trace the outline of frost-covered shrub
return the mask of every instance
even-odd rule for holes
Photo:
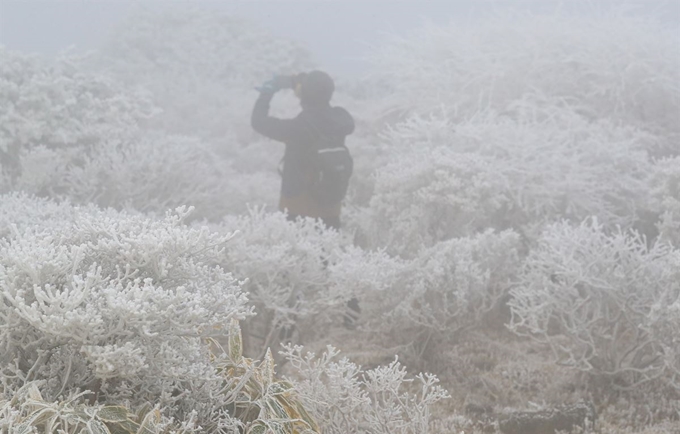
[[[152,104],[146,91],[123,88],[114,80],[104,75],[84,72],[83,68],[84,58],[65,54],[49,60],[1,48],[0,54],[0,100],[4,109],[0,113],[0,123],[5,126],[0,133],[0,148],[5,152],[15,146],[33,146],[42,145],[52,149],[57,148],[92,145],[104,139],[125,139],[134,134],[157,110]]]
[[[105,141],[86,155],[81,155],[75,165],[71,155],[42,148],[34,149],[26,153],[22,159],[24,171],[15,184],[17,190],[68,200],[77,204],[91,204],[159,216],[163,215],[167,209],[185,205],[195,206],[196,210],[191,217],[217,221],[225,215],[246,212],[249,204],[260,205],[274,205],[277,199],[278,181],[276,173],[261,171],[246,174],[235,162],[231,162],[215,152],[212,147],[196,139],[178,136],[168,136],[161,133],[146,133],[129,142]],[[37,159],[52,167],[46,170]]]
[[[509,207],[507,198],[503,196],[504,182],[498,175],[501,162],[487,160],[475,154],[456,153],[442,147],[437,149],[425,149],[397,156],[393,162],[377,171],[375,192],[363,217],[363,230],[370,246],[387,247],[389,252],[410,258],[418,254],[421,247],[429,247],[440,241],[470,234],[487,227],[493,227],[495,222],[502,218],[503,211]]]
[[[376,127],[385,126],[379,137],[390,154],[376,157],[375,185],[368,206],[351,215],[363,245],[385,247],[392,253],[412,258],[420,247],[453,237],[469,235],[485,228],[513,229],[532,241],[545,224],[563,218],[577,222],[594,215],[606,226],[650,226],[649,177],[653,170],[652,156],[674,152],[680,132],[674,119],[680,114],[680,94],[674,80],[680,70],[680,61],[668,30],[649,19],[610,12],[589,17],[512,15],[493,16],[474,26],[453,23],[448,26],[426,26],[409,37],[389,41],[377,54],[371,103],[383,113],[375,113]]]
[[[88,392],[73,393],[59,401],[49,402],[44,400],[40,391],[42,381],[36,380],[23,385],[10,399],[4,400],[0,398],[0,431],[10,433],[31,433],[38,432],[71,434],[86,433],[100,433],[135,434],[139,433],[154,434],[170,433],[177,434],[188,434],[195,431],[182,428],[171,427],[171,420],[161,414],[158,408],[142,407],[137,415],[124,406],[88,404],[85,398]]]
[[[680,418],[680,403],[678,399],[677,388],[674,392],[671,387],[659,383],[659,387],[642,389],[643,393],[619,394],[613,398],[611,404],[602,410],[599,418],[601,422],[599,426],[603,434],[630,434],[634,433],[647,434],[675,434]]]
[[[157,120],[164,131],[195,136],[220,142],[234,132],[244,140],[253,136],[249,123],[250,108],[256,95],[253,87],[270,78],[274,74],[295,73],[310,67],[309,55],[303,48],[290,41],[270,35],[255,24],[209,8],[180,8],[157,5],[149,8],[139,8],[118,26],[112,38],[103,46],[96,62],[98,69],[104,70],[131,85],[142,85],[152,92],[154,103],[163,109],[163,113]]]
[[[281,213],[268,214],[254,212],[248,217],[231,217],[215,228],[228,232],[239,230],[226,249],[221,265],[237,277],[249,280],[244,286],[259,314],[245,323],[247,351],[259,355],[276,342],[289,339],[314,342],[342,324],[342,316],[347,313],[346,302],[354,297],[358,300],[361,311],[356,323],[362,334],[383,345],[387,336],[391,345],[416,346],[420,349],[423,334],[433,335],[426,345],[444,345],[456,332],[471,327],[497,326],[494,319],[518,266],[522,246],[518,235],[511,231],[496,233],[489,231],[473,236],[453,239],[420,251],[416,258],[408,260],[391,257],[383,251],[369,251],[350,245],[342,235],[332,231],[322,231],[312,220],[290,223]],[[286,332],[294,328],[297,333],[294,337]]]
[[[568,104],[589,120],[607,119],[646,130],[662,138],[657,152],[675,152],[680,129],[677,117],[680,112],[680,89],[677,85],[680,61],[677,49],[677,31],[648,16],[609,10],[588,15],[508,13],[484,17],[481,22],[460,23],[453,22],[447,26],[429,25],[406,37],[394,38],[374,54],[376,77],[388,91],[384,93],[391,104],[382,102],[392,110],[411,113],[428,114],[445,108],[451,119],[457,122],[474,118],[481,112],[490,111],[502,113],[514,103],[528,95],[538,96],[533,102],[537,107]]]
[[[185,205],[196,207],[196,217],[218,220],[226,214],[245,212],[249,202],[274,204],[276,189],[275,181],[260,174],[243,174],[214,152],[210,146],[196,139],[176,136],[165,136],[159,133],[146,135],[131,143],[111,143],[99,148],[83,161],[82,165],[68,168],[59,180],[71,200],[80,203],[94,203],[106,207],[125,208],[148,214],[163,215],[165,210]]]
[[[63,55],[52,61],[22,54],[4,49],[0,49],[0,114],[0,124],[5,126],[0,133],[0,152],[4,174],[10,172],[13,179],[21,175],[23,165],[34,174],[25,175],[46,178],[51,174],[61,170],[69,163],[87,154],[93,146],[99,145],[103,140],[129,140],[156,111],[145,92],[121,88],[116,82],[105,76],[83,72],[83,59],[73,56]],[[27,162],[23,161],[25,154],[30,154]],[[39,189],[45,184],[34,186]]]
[[[664,372],[668,374],[667,380],[669,385],[680,392],[680,335],[678,331],[680,327],[680,284],[674,276],[675,280],[664,282],[666,286],[650,310],[649,315],[643,326],[649,334],[656,339],[660,348],[658,355],[664,368]],[[677,269],[680,265],[680,255],[676,253],[668,265]]]
[[[258,315],[244,323],[247,350],[262,353],[279,339],[281,330],[294,325],[309,338],[320,332],[323,325],[336,315],[341,314],[344,304],[352,295],[351,289],[335,284],[333,267],[348,246],[339,232],[323,230],[317,223],[310,219],[294,222],[287,221],[283,213],[266,213],[261,208],[245,216],[227,217],[218,228],[226,232],[239,231],[225,250],[221,265],[237,277],[248,280],[244,287],[249,293],[249,297],[256,309]],[[356,255],[361,257],[361,251],[351,250]]]
[[[659,235],[661,240],[672,243],[676,247],[680,247],[680,156],[658,160],[654,167],[651,183],[651,195],[653,199],[653,203],[652,210],[660,215],[660,220],[658,224]]]
[[[347,302],[354,298],[358,299],[362,313],[356,320],[359,327],[370,326],[370,319],[381,318],[395,306],[391,303],[400,298],[395,292],[405,275],[407,262],[389,256],[383,251],[368,251],[352,245],[348,236],[342,233],[324,230],[312,219],[289,222],[282,213],[266,213],[261,209],[256,209],[246,216],[231,216],[212,228],[227,233],[238,231],[225,250],[220,265],[240,279],[248,279],[244,286],[258,314],[244,323],[245,343],[247,352],[261,357],[268,348],[287,340],[308,342],[323,339],[335,328],[340,327],[348,310]]]
[[[165,414],[159,405],[144,404],[133,410],[125,405],[99,404],[95,402],[97,397],[94,391],[72,392],[56,401],[45,401],[40,390],[46,380],[36,380],[28,382],[5,400],[0,392],[0,429],[4,432],[58,432],[66,434],[74,434],[83,432],[129,434],[186,434],[200,432],[221,434],[256,433],[268,428],[275,432],[298,434],[319,434],[318,425],[305,409],[296,391],[290,383],[275,377],[273,358],[268,350],[262,363],[242,357],[242,341],[238,320],[232,319],[229,326],[228,348],[224,350],[214,339],[207,339],[211,352],[210,361],[217,373],[211,399],[214,409],[208,416],[199,410],[203,403],[197,402],[187,402],[190,407],[183,421],[176,418],[182,414]]]
[[[407,261],[383,261],[376,263],[372,287],[367,286],[358,294],[362,309],[361,331],[378,347],[400,348],[399,355],[405,360],[427,367],[442,361],[442,356],[453,342],[473,330],[501,329],[508,315],[504,314],[504,304],[518,269],[522,252],[520,237],[513,231],[494,232],[490,230],[473,236],[452,239],[421,250],[415,259]],[[378,282],[385,287],[380,289]]]
[[[55,231],[70,226],[78,211],[67,202],[59,203],[48,199],[33,197],[17,192],[0,195],[0,238],[11,238],[32,228],[49,226]],[[107,211],[99,211],[104,213]]]
[[[563,218],[579,221],[593,214],[606,224],[628,227],[636,220],[639,211],[647,206],[649,173],[652,167],[646,149],[655,142],[655,138],[634,128],[617,126],[608,121],[591,122],[567,108],[555,108],[535,113],[530,106],[516,104],[514,118],[503,116],[482,116],[456,125],[441,114],[426,118],[415,116],[387,130],[382,137],[390,146],[394,155],[388,164],[377,169],[374,195],[359,219],[362,230],[371,245],[385,246],[392,252],[405,256],[413,256],[421,246],[431,246],[442,240],[471,234],[487,228],[512,228],[532,239],[544,223]]]
[[[250,156],[229,162],[212,147],[199,140],[149,130],[148,124],[157,112],[143,91],[132,91],[104,75],[85,71],[82,59],[63,57],[52,62],[2,50],[0,56],[4,61],[0,70],[0,94],[7,96],[2,101],[9,109],[1,113],[8,128],[0,132],[0,145],[11,162],[3,157],[3,177],[0,190],[17,190],[57,198],[68,198],[74,203],[89,204],[163,215],[167,209],[191,204],[197,208],[194,218],[218,219],[226,213],[244,212],[248,202],[271,204],[275,202],[276,186],[275,164],[271,164],[271,173],[260,171],[253,173],[238,166]]]
[[[317,423],[306,410],[293,386],[290,382],[276,378],[274,370],[275,366],[271,351],[267,350],[261,363],[242,356],[243,347],[240,327],[235,319],[231,321],[227,350],[220,351],[214,362],[220,373],[229,381],[228,393],[233,399],[233,408],[231,412],[242,423],[240,432],[253,433],[320,434]],[[213,345],[220,347],[216,342],[212,341]]]
[[[606,231],[595,219],[576,226],[565,223],[554,224],[547,229],[527,258],[517,286],[511,291],[512,297],[509,303],[512,313],[511,329],[521,335],[527,335],[550,346],[557,363],[594,374],[618,388],[631,388],[664,375],[677,379],[678,366],[677,341],[677,307],[680,290],[678,283],[678,264],[680,253],[664,244],[658,243],[649,248],[639,236],[621,231]]]
[[[411,263],[409,268],[410,278],[395,314],[397,324],[410,322],[415,325],[429,329],[438,333],[442,336],[452,336],[458,331],[468,327],[481,328],[492,317],[498,316],[497,309],[510,288],[519,266],[522,247],[518,234],[510,230],[498,233],[489,230],[478,235],[454,239],[439,243],[432,247],[421,252],[418,258]]]
[[[450,396],[438,383],[439,379],[433,374],[418,374],[415,378],[408,378],[406,370],[396,359],[388,365],[365,370],[345,358],[338,359],[338,351],[330,346],[318,358],[312,353],[304,354],[301,346],[286,346],[282,352],[292,366],[291,381],[299,392],[303,403],[308,410],[319,422],[323,432],[331,434],[353,433],[362,434],[374,433],[387,434],[425,434],[434,431],[430,429],[432,405]]]
[[[218,425],[226,416],[222,402],[212,400],[221,383],[202,338],[225,335],[230,319],[247,317],[251,310],[237,280],[215,264],[231,237],[210,232],[205,228],[188,228],[182,222],[187,213],[183,209],[160,220],[121,214],[105,213],[90,209],[76,209],[69,225],[52,225],[48,222],[25,230],[0,244],[0,322],[5,325],[0,332],[0,378],[5,393],[10,393],[28,381],[45,380],[41,392],[49,402],[72,391],[91,391],[98,402],[129,403],[133,407],[149,402],[168,408],[180,419],[194,411]]]

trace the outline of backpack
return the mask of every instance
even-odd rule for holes
[[[348,188],[350,179],[353,172],[353,160],[348,149],[343,143],[338,146],[326,147],[320,146],[316,151],[315,157],[318,174],[311,187],[311,194],[315,201],[322,205],[331,205],[339,203],[345,198]]]

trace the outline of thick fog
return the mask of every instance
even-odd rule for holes
[[[576,434],[680,434],[680,4],[676,1],[176,1],[0,1],[0,433],[449,434]]]
[[[243,17],[264,28],[274,36],[293,39],[312,52],[316,60],[330,72],[346,76],[356,76],[367,71],[368,63],[365,58],[370,55],[372,49],[385,34],[402,35],[427,22],[443,25],[453,22],[466,22],[478,20],[490,11],[504,10],[542,12],[568,11],[586,15],[605,9],[617,2],[580,0],[563,2],[534,0],[502,1],[495,0],[411,1],[313,1],[276,0],[183,2],[179,1],[99,0],[88,2],[53,0],[3,0],[0,4],[0,43],[11,49],[52,55],[68,47],[78,50],[96,49],[114,31],[113,27],[136,8],[141,7],[150,9],[172,5],[179,7],[201,7],[227,12]],[[625,2],[629,9],[653,15],[663,22],[680,26],[680,6],[675,0],[638,0]]]

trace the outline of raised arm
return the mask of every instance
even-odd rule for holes
[[[263,135],[274,140],[285,142],[292,140],[295,135],[296,127],[296,123],[294,119],[281,119],[273,117],[269,115],[270,103],[275,92],[263,91],[260,95],[255,103],[251,117],[251,124],[254,130]]]

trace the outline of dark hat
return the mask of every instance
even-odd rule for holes
[[[313,105],[328,104],[332,97],[335,87],[333,80],[327,73],[316,70],[305,75],[302,81],[302,85],[300,91],[300,98],[302,103]]]

